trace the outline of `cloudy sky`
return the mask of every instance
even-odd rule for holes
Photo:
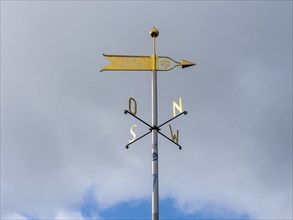
[[[183,108],[190,113],[171,123],[173,130],[180,129],[179,141],[183,148],[180,152],[177,146],[160,137],[159,143],[160,201],[160,217],[167,219],[292,219],[292,1],[67,1],[1,1],[1,219],[151,219],[151,137],[147,136],[126,150],[125,146],[132,137],[129,129],[134,124],[139,125],[135,130],[138,136],[148,131],[147,127],[123,112],[128,106],[128,98],[133,97],[137,102],[138,116],[149,122],[151,121],[151,72],[98,72],[109,63],[101,54],[123,54],[152,55],[152,41],[148,31],[155,25],[160,32],[157,42],[157,55],[169,56],[176,60],[186,59],[198,65],[185,69],[177,68],[169,72],[159,72],[158,78],[159,122],[163,122],[172,117],[172,103],[182,97]],[[167,126],[161,130],[170,137]]]

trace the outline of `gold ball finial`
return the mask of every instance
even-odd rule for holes
[[[155,38],[159,35],[159,31],[154,27],[150,30],[150,36],[154,38]]]

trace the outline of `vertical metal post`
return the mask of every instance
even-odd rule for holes
[[[158,30],[154,27],[150,32],[150,34],[153,39],[153,55],[152,53],[153,61],[152,86],[152,127],[154,128],[152,131],[152,178],[153,182],[152,199],[152,220],[159,220],[159,187],[158,180],[159,182],[158,167],[158,133],[157,129],[158,123],[157,99],[157,77],[156,62],[155,39],[159,34]]]

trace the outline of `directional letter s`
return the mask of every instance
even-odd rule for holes
[[[129,143],[133,142],[136,138],[136,135],[133,130],[134,127],[137,127],[137,125],[132,125],[131,129],[130,127],[130,132],[133,136],[133,139],[128,141],[130,142]]]

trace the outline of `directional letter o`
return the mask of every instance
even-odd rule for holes
[[[128,105],[129,109],[129,113],[130,112],[134,115],[138,114],[137,113],[137,104],[134,98],[130,97],[129,100],[129,104],[128,102],[129,106]],[[132,111],[132,103],[131,105],[132,101],[134,104],[134,111]]]

